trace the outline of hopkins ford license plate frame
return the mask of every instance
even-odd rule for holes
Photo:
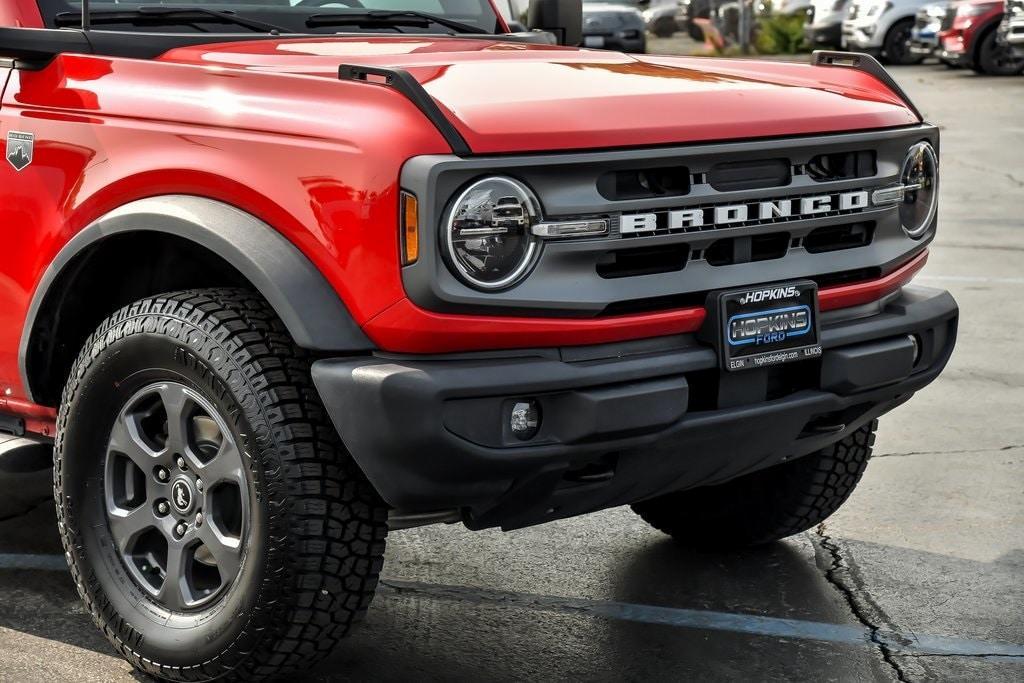
[[[712,319],[721,366],[724,370],[735,371],[774,365],[819,357],[821,353],[817,284],[809,279],[716,292],[709,295],[708,312]]]

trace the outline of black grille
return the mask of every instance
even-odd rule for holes
[[[852,151],[846,152],[820,154],[814,157],[807,164],[805,169],[808,176],[819,182],[825,182],[870,177],[876,175],[876,166],[875,153],[871,151]]]
[[[866,246],[871,243],[875,226],[875,222],[858,222],[848,224],[822,227],[811,231],[803,240],[803,246],[810,253],[823,253]]]
[[[716,191],[737,191],[786,186],[791,182],[791,165],[787,159],[767,159],[763,160],[728,162],[714,165],[708,173],[708,182]]]
[[[790,237],[789,233],[772,233],[747,237],[738,237],[721,239],[714,242],[705,252],[705,259],[711,266],[722,266],[778,259],[786,255],[789,247]]]
[[[422,233],[421,260],[401,270],[408,297],[424,308],[438,311],[583,318],[701,304],[708,291],[731,289],[763,282],[785,282],[817,275],[841,281],[845,272],[890,262],[917,246],[901,228],[898,207],[871,201],[873,191],[896,184],[908,146],[922,139],[935,140],[934,128],[924,126],[856,133],[560,154],[511,155],[493,159],[416,158],[402,173],[403,188],[425,198],[421,220],[430,225],[443,223],[451,198],[474,179],[491,173],[510,175],[532,187],[543,207],[545,221],[567,221],[590,218],[607,220],[607,234],[570,239],[546,239],[529,276],[514,287],[498,292],[476,293],[457,282],[439,258],[443,251],[434,230]],[[853,279],[868,279],[871,274],[861,272]]]
[[[619,201],[659,197],[684,196],[690,192],[690,172],[685,166],[668,166],[618,170],[606,173],[599,178],[597,184],[598,191],[606,200]]]
[[[644,247],[612,251],[598,258],[596,266],[597,274],[602,278],[610,279],[679,271],[684,268],[689,257],[690,247],[685,244],[672,244],[654,247]]]

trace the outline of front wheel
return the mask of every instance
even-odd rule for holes
[[[805,531],[825,520],[845,502],[859,481],[870,457],[877,421],[873,421],[831,446],[793,461],[751,473],[720,485],[703,487],[666,495],[636,504],[632,507],[645,521],[684,544],[705,547],[736,547],[764,544]]]
[[[913,19],[908,19],[897,22],[890,28],[884,40],[882,55],[887,63],[894,65],[910,65],[920,63],[923,57],[910,51],[909,42],[913,27]]]
[[[1024,59],[1015,56],[1012,50],[1005,46],[999,44],[996,30],[990,30],[983,38],[978,48],[977,58],[972,68],[977,72],[995,76],[1010,76],[1018,74],[1024,71]]]
[[[678,28],[674,17],[663,16],[655,20],[651,26],[651,30],[654,35],[660,38],[669,38],[673,36]]]
[[[71,372],[59,412],[54,474],[60,532],[76,585],[94,619],[117,650],[139,670],[170,681],[204,681],[230,675],[248,680],[278,676],[320,660],[365,612],[374,593],[385,547],[387,509],[339,442],[320,405],[310,379],[308,361],[264,301],[245,290],[218,289],[181,292],[138,301],[107,319],[86,343]]]

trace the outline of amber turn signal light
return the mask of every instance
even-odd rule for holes
[[[401,196],[401,245],[402,265],[409,265],[416,262],[419,252],[418,203],[416,197],[410,193],[402,191]]]

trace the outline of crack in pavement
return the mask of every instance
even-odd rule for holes
[[[878,458],[895,457],[904,457],[918,455],[936,455],[957,454],[980,453],[993,453],[1004,452],[1024,448],[1024,444],[1013,444],[997,448],[969,449],[953,449],[930,451],[897,452],[891,453],[872,454],[872,459]]]
[[[988,659],[996,661],[1019,661],[1024,658],[1024,655],[1020,655],[989,653],[977,654],[952,653],[900,653],[896,656],[911,658],[973,658]]]
[[[888,642],[882,635],[881,627],[869,617],[855,591],[836,575],[842,569],[849,570],[849,566],[842,556],[839,546],[825,531],[825,523],[823,522],[815,528],[815,533],[821,546],[828,554],[831,560],[831,564],[825,571],[825,579],[830,584],[841,594],[854,617],[868,630],[870,640],[877,648],[883,660],[892,670],[897,681],[906,682],[908,681],[902,668],[896,660]]]

